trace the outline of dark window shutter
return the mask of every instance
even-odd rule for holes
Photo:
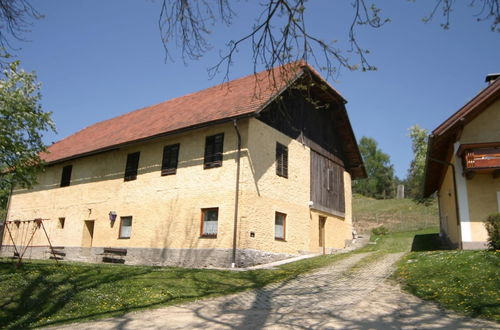
[[[225,134],[221,133],[216,135],[206,137],[205,149],[204,160],[204,167],[205,169],[209,168],[218,167],[222,166],[223,142],[224,135]]]
[[[165,146],[163,151],[163,155],[161,173],[162,176],[176,174],[177,165],[178,165],[179,144],[175,144],[173,145]]]
[[[136,152],[127,155],[127,160],[126,164],[124,180],[127,181],[131,181],[136,179],[137,177],[138,168],[139,162],[140,152]]]
[[[72,170],[72,165],[68,165],[63,167],[60,185],[60,187],[65,187],[70,185]]]
[[[283,177],[288,178],[288,147],[285,146],[277,142],[276,147],[276,174]]]

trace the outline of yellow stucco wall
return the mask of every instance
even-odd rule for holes
[[[460,138],[460,143],[464,144],[467,143],[500,142],[500,131],[499,127],[500,119],[500,100],[498,100],[481,113],[469,123],[464,128]]]
[[[91,246],[84,221],[94,221],[94,232],[91,245],[97,247],[178,248],[232,248],[236,169],[236,152],[237,138],[232,122],[191,131],[47,167],[44,173],[40,174],[39,184],[31,190],[16,190],[13,195],[8,220],[41,218],[48,219],[44,223],[53,245],[70,247]],[[238,247],[280,253],[296,254],[304,251],[319,252],[312,242],[317,242],[318,224],[317,215],[310,211],[308,203],[310,198],[310,149],[256,119],[238,120],[242,141],[238,228]],[[346,192],[346,219],[328,218],[326,229],[326,246],[332,248],[343,248],[346,239],[351,239],[351,207],[350,176],[346,171],[344,177]],[[224,154],[222,167],[203,170],[205,136],[224,132]],[[201,208],[219,207],[218,238],[200,238]],[[179,161],[176,175],[160,176],[163,146],[180,142]],[[275,170],[276,141],[289,147],[288,179],[277,176]],[[124,182],[123,178],[127,154],[140,151],[138,176],[135,181]],[[274,240],[274,212],[286,213],[286,242]],[[124,216],[133,216],[131,239],[119,239],[120,218]],[[63,166],[73,164],[71,186],[59,187]],[[11,225],[17,243],[23,242],[23,238],[30,229],[28,223],[21,224],[19,229]],[[32,245],[47,245],[45,237],[39,231]],[[117,219],[112,225],[108,215],[111,210],[117,212]],[[59,217],[65,217],[65,228],[61,229],[57,226]],[[316,237],[310,237],[309,233],[315,233]],[[11,244],[7,238],[3,244]],[[250,237],[250,232],[254,233],[256,237]]]
[[[342,219],[310,210],[309,206],[310,196],[310,155],[311,151],[308,147],[270,127],[257,119],[250,119],[249,126],[248,156],[243,167],[246,173],[244,177],[249,179],[241,182],[244,193],[242,208],[251,220],[241,227],[240,236],[243,246],[277,252],[297,253],[303,251],[320,252],[318,243],[319,237],[319,215],[327,216],[325,231],[326,248],[345,248],[345,241],[352,238],[352,230],[351,181],[349,173],[344,172],[346,211],[346,218]],[[276,175],[275,164],[276,141],[289,147],[288,156],[289,161],[288,178],[283,178]],[[286,237],[287,243],[274,239],[274,212],[287,213]],[[258,236],[264,236],[263,241],[256,241]],[[250,232],[255,232],[255,238],[250,238]]]
[[[447,166],[447,171],[445,177],[441,186],[439,190],[439,206],[441,222],[442,223],[441,227],[453,245],[458,245],[460,240],[459,232],[459,228],[457,225],[456,204],[454,187],[453,176],[451,168]]]
[[[274,252],[283,252],[296,254],[300,251],[307,251],[309,239],[304,233],[308,233],[309,223],[309,211],[308,207],[309,195],[310,157],[308,148],[297,141],[285,135],[256,119],[249,119],[249,126],[250,133],[247,145],[247,156],[242,164],[242,174],[241,189],[243,194],[241,202],[241,212],[247,217],[240,229],[240,239],[241,245],[249,248]],[[277,142],[288,147],[288,179],[276,175],[275,163]],[[286,213],[286,242],[274,239],[274,231],[275,212]],[[255,238],[250,237],[250,232],[255,232]]]
[[[95,226],[92,246],[138,247],[205,248],[217,247],[226,248],[232,247],[232,230],[234,206],[234,194],[236,166],[235,161],[236,136],[231,123],[188,132],[152,142],[141,144],[48,167],[40,177],[39,184],[31,191],[16,190],[12,199],[8,220],[41,218],[48,219],[45,223],[53,244],[61,246],[80,246],[84,240],[84,220],[95,220]],[[203,163],[205,136],[224,132],[224,154],[222,167],[204,170]],[[214,239],[200,238],[200,226],[201,208],[219,207],[218,237]],[[179,161],[177,175],[160,176],[163,146],[180,142]],[[123,178],[127,154],[136,151],[141,151],[137,180],[124,182]],[[120,216],[133,216],[131,239],[118,239]],[[71,186],[59,188],[62,166],[73,164]],[[119,216],[112,227],[108,216],[109,211],[115,211]],[[65,229],[57,229],[58,217],[66,217]],[[242,122],[240,128],[245,141],[247,124]],[[43,244],[45,237],[38,235],[34,244]]]
[[[487,240],[487,233],[484,225],[484,221],[488,215],[498,211],[497,192],[500,191],[500,178],[493,178],[491,174],[481,174],[477,173],[472,179],[467,180],[467,186],[471,235],[472,241],[479,242],[483,242]],[[500,142],[500,131],[499,127],[500,119],[500,100],[498,100],[465,126],[460,139],[460,144],[495,142]]]
[[[472,241],[487,241],[487,232],[484,226],[484,222],[488,216],[493,213],[499,212],[498,205],[497,194],[500,190],[500,178],[493,179],[491,174],[476,174],[472,180],[468,180],[467,184],[471,226]]]

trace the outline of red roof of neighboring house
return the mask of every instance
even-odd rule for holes
[[[311,68],[303,62],[294,62],[284,66],[265,71],[228,82],[197,92],[144,108],[107,120],[92,125],[51,145],[42,157],[46,162],[51,163],[110,149],[124,144],[149,138],[226,119],[234,118],[253,114],[263,108],[294,80],[303,73],[303,67]]]

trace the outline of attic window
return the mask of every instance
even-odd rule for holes
[[[204,160],[204,169],[207,169],[222,166],[223,146],[224,133],[214,135],[206,137],[205,149]]]
[[[140,156],[140,152],[136,152],[127,155],[127,159],[124,178],[124,181],[129,181],[136,180],[137,176],[139,160]]]
[[[279,143],[276,143],[276,174],[281,177],[288,178],[288,147],[285,146]]]
[[[68,165],[63,167],[62,172],[61,178],[60,187],[64,187],[69,186],[71,181],[72,165]]]
[[[177,174],[176,173],[177,166],[178,164],[179,144],[174,144],[172,145],[164,146],[163,155],[161,172],[161,176]]]

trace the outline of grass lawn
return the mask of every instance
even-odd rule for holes
[[[467,316],[484,318],[500,322],[500,251],[461,251],[439,250],[438,235],[438,229],[428,229],[415,232],[390,233],[384,236],[372,236],[371,240],[377,244],[370,244],[355,253],[373,251],[374,253],[365,258],[355,265],[352,271],[378,259],[386,253],[403,252],[409,252],[399,263],[394,276],[402,285],[403,289],[423,299],[432,300],[451,310]]]
[[[376,199],[356,194],[354,194],[352,202],[353,212],[353,216],[361,216],[379,214],[409,215],[430,216],[436,216],[438,213],[437,201],[433,201],[428,205],[416,202],[410,199]]]
[[[50,261],[26,261],[18,270],[10,260],[0,258],[0,328],[9,329],[42,326],[120,315],[130,311],[175,304],[207,297],[227,294],[264,286],[272,282],[291,279],[302,273],[324,266],[346,257],[346,255],[326,255],[284,265],[275,270],[260,270],[244,272],[221,271],[217,270],[152,267],[71,263],[64,263],[57,265]]]
[[[415,236],[427,235],[431,235],[435,233],[440,229],[436,228],[428,228],[417,231],[399,232],[391,232],[386,235],[371,235],[371,243],[362,248],[357,250],[356,252],[372,252],[387,253],[410,252],[412,248],[414,241]]]
[[[490,251],[432,251],[428,252],[413,252],[407,255],[400,261],[396,275],[402,284],[404,289],[417,296],[427,300],[433,300],[445,307],[465,315],[490,319],[500,322],[500,252]]]
[[[0,259],[0,328],[11,329],[45,326],[120,315],[130,311],[170,305],[208,297],[233,293],[249,289],[258,288],[277,281],[289,280],[305,272],[319,268],[349,256],[350,254],[318,256],[284,265],[274,270],[258,270],[247,272],[239,272],[199,269],[72,263],[68,262],[57,265],[51,261],[27,261],[19,269],[9,259]],[[434,300],[446,307],[471,316],[478,316],[500,321],[500,253],[483,251],[424,251],[436,248],[436,229],[428,229],[415,232],[393,233],[382,236],[372,236],[373,243],[352,253],[374,252],[361,260],[355,269],[375,261],[386,253],[409,252],[399,264],[395,276],[409,292],[425,299]]]

